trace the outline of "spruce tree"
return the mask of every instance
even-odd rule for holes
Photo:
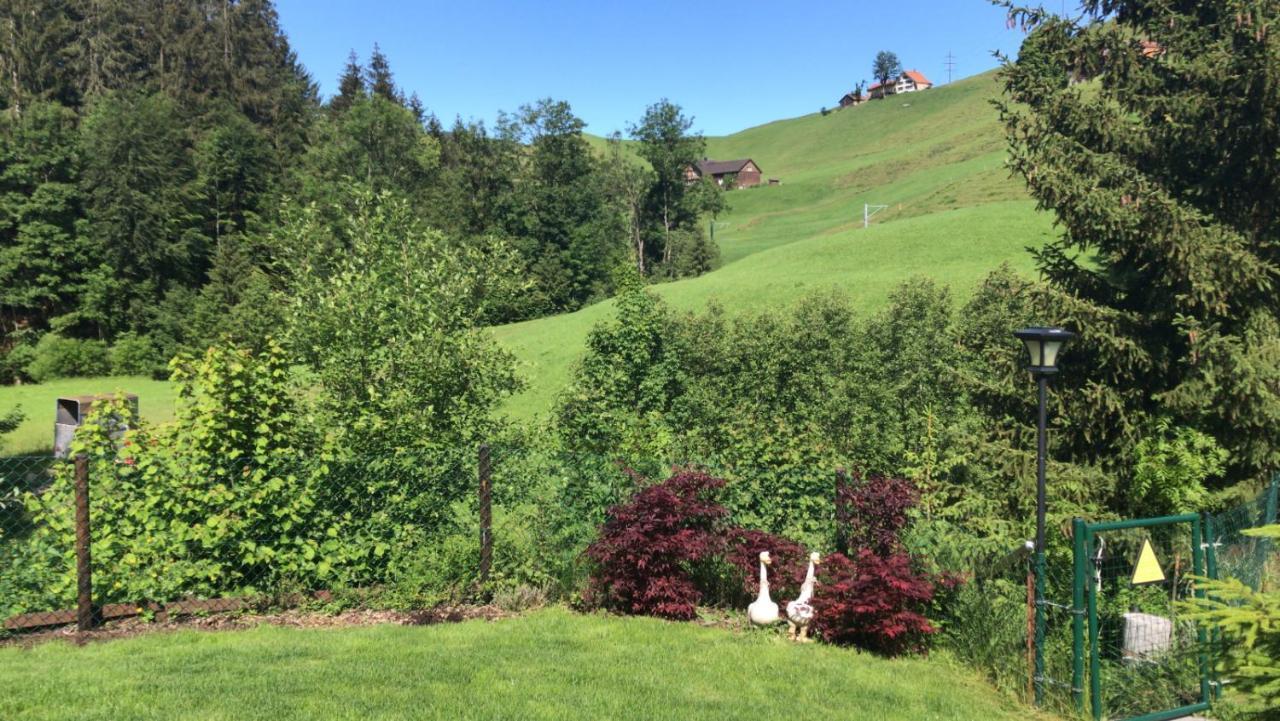
[[[382,52],[375,42],[370,58],[367,74],[367,83],[370,93],[392,102],[404,103],[395,85],[388,58]]]
[[[41,330],[48,327],[50,321],[71,311],[83,286],[85,270],[98,261],[76,224],[82,213],[81,196],[77,185],[79,170],[79,144],[72,110],[53,103],[28,104],[20,117],[0,113],[0,341],[8,334],[23,328]]]
[[[329,108],[336,112],[342,112],[350,108],[353,104],[366,95],[365,76],[365,70],[360,64],[355,51],[351,50],[344,70],[339,80],[338,94],[329,101]]]
[[[1040,206],[1055,213],[1062,235],[1035,253],[1039,267],[1054,293],[1043,306],[1080,334],[1060,384],[1066,392],[1064,440],[1075,456],[1123,458],[1154,415],[1210,432],[1231,454],[1231,475],[1246,475],[1280,462],[1280,298],[1275,291],[1280,267],[1280,96],[1280,33],[1280,4],[1250,0],[1206,0],[1168,3],[1148,0],[1085,0],[1079,21],[1036,10],[1011,8],[1011,18],[1031,29],[1017,60],[1006,63],[1001,73],[1006,98],[998,104],[1011,143],[1011,166],[1024,177]]]
[[[171,100],[162,95],[113,94],[98,101],[82,126],[83,168],[81,183],[86,205],[87,231],[97,254],[105,260],[117,288],[94,302],[101,306],[88,310],[102,325],[98,331],[109,336],[138,322],[147,307],[159,301],[171,287],[192,287],[203,280],[208,240],[200,231],[198,191],[183,123]]]

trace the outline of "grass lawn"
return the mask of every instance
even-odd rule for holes
[[[104,377],[62,379],[45,383],[16,386],[0,386],[0,414],[14,407],[21,407],[27,418],[13,434],[0,438],[0,455],[20,455],[49,453],[52,449],[56,399],[63,396],[89,395],[122,391],[139,395],[139,412],[147,421],[160,422],[169,420],[174,416],[175,400],[174,388],[170,383],[141,376],[108,376]]]
[[[813,645],[797,647],[769,634],[742,634],[654,620],[583,616],[554,607],[509,620],[423,627],[386,626],[332,630],[259,627],[249,631],[158,634],[79,647],[53,642],[30,650],[0,649],[0,719],[60,719],[123,721],[131,719],[270,719],[549,719],[686,720],[701,719],[872,719],[886,721],[1026,719],[1035,715],[1002,698],[970,674],[938,659],[886,660],[851,651]]]

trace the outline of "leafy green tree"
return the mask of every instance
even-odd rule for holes
[[[1212,437],[1191,428],[1173,426],[1166,419],[1159,419],[1136,446],[1133,480],[1125,495],[1135,515],[1155,516],[1200,512],[1207,504],[1206,481],[1220,476],[1223,472],[1227,454]]]
[[[686,171],[703,157],[706,143],[700,134],[690,134],[693,120],[684,115],[680,106],[663,99],[648,107],[640,122],[630,127],[630,135],[639,142],[638,153],[653,169],[652,184],[647,193],[645,204],[646,226],[657,229],[645,243],[645,250],[655,261],[670,265],[675,247],[671,234],[678,229],[700,229],[697,221],[700,208],[697,194],[692,192],[686,178]]]
[[[606,156],[599,173],[600,182],[607,201],[614,215],[624,229],[635,265],[641,276],[646,274],[644,220],[643,213],[646,194],[653,181],[650,170],[634,160],[625,152],[621,135],[615,132],[607,140],[608,146]]]
[[[300,198],[316,202],[325,210],[334,208],[350,195],[350,187],[353,181],[375,192],[391,191],[411,198],[423,212],[440,160],[440,147],[437,141],[423,130],[411,111],[380,96],[358,98],[345,112],[321,120],[314,126],[310,147],[297,172]],[[335,217],[332,223],[341,224]]]
[[[460,237],[476,237],[491,234],[506,234],[508,228],[513,226],[518,209],[515,189],[525,151],[520,145],[518,131],[510,126],[491,133],[483,122],[467,122],[457,119],[448,133],[437,126],[429,132],[440,147],[440,178],[434,189],[430,216],[434,225]]]
[[[625,245],[617,240],[623,231],[617,217],[609,214],[599,176],[599,165],[582,133],[585,124],[573,114],[567,102],[546,99],[521,107],[510,126],[520,144],[529,151],[521,155],[520,184],[515,190],[517,207],[506,229],[524,257],[536,287],[524,300],[527,304],[516,317],[575,309],[593,298],[600,297],[609,286],[611,270],[624,258]]]
[[[901,64],[896,54],[890,51],[883,50],[878,52],[874,59],[871,71],[872,76],[882,85],[886,84],[891,80],[897,78],[902,72]]]
[[[1011,160],[1041,207],[1054,212],[1062,235],[1035,253],[1039,267],[1054,292],[1047,321],[1063,322],[1082,333],[1058,386],[1067,392],[1067,448],[1076,457],[1126,459],[1150,417],[1163,417],[1210,434],[1230,453],[1228,477],[1250,475],[1280,460],[1280,322],[1274,285],[1279,269],[1280,212],[1273,201],[1280,189],[1280,157],[1266,149],[1280,145],[1280,126],[1266,120],[1280,112],[1280,99],[1266,89],[1280,82],[1280,39],[1263,29],[1280,20],[1280,7],[1239,0],[1157,4],[1136,0],[1088,0],[1078,21],[1033,9],[1011,8],[1011,16],[1031,30],[1016,61],[1007,62],[1001,72],[1006,97],[999,105],[1011,147]],[[1105,78],[1097,82],[1072,83],[1074,78]]]
[[[515,273],[515,255],[501,244],[457,246],[423,225],[409,203],[386,192],[377,195],[361,192],[341,229],[329,229],[315,209],[306,209],[283,228],[279,243],[288,250],[291,343],[322,389],[319,401],[350,449],[363,452],[471,448],[491,426],[493,409],[501,398],[519,388],[512,358],[479,328],[489,306],[522,289]]]

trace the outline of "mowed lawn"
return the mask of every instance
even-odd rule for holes
[[[261,627],[247,631],[156,634],[77,647],[59,641],[30,649],[0,648],[0,717],[7,721],[59,719],[125,721],[132,719],[269,720],[359,719],[670,720],[870,719],[888,721],[1027,719],[1037,716],[1003,698],[967,672],[941,660],[890,660],[821,645],[794,646],[775,634],[734,632],[652,620],[579,615],[556,607],[505,620],[424,627],[385,626],[332,630]]]
[[[56,399],[60,397],[130,392],[139,395],[139,411],[142,417],[151,422],[169,421],[175,414],[175,391],[171,383],[142,376],[108,376],[104,377],[62,379],[39,384],[12,386],[0,386],[0,415],[15,407],[20,407],[25,415],[25,420],[14,433],[0,438],[0,456],[39,454],[48,453],[52,450]]]

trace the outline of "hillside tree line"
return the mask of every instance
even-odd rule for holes
[[[685,186],[683,168],[703,156],[703,142],[676,104],[660,100],[631,129],[637,148],[593,148],[568,103],[545,98],[500,115],[492,127],[459,118],[448,126],[396,82],[388,57],[375,45],[366,62],[351,53],[334,96],[322,101],[315,82],[299,62],[269,0],[177,0],[146,4],[117,0],[14,0],[0,8],[0,370],[0,383],[78,374],[159,372],[182,349],[199,350],[222,338],[255,349],[280,329],[292,254],[282,246],[291,221],[312,207],[328,231],[321,236],[332,254],[352,251],[354,239],[343,235],[343,215],[355,211],[363,192],[405,203],[414,215],[457,247],[510,247],[517,258],[511,272],[529,283],[486,307],[485,323],[500,323],[568,311],[611,295],[615,268],[632,263],[654,280],[697,274],[712,268],[718,255],[698,223],[699,214],[722,203],[711,185]]]

